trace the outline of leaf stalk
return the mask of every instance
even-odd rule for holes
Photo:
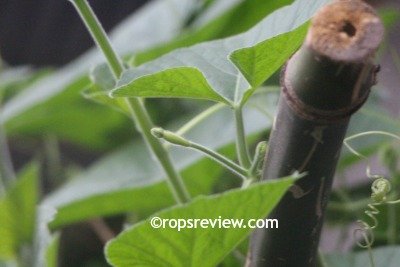
[[[236,127],[236,146],[238,159],[241,166],[247,169],[250,168],[251,164],[247,142],[245,132],[243,119],[242,108],[241,106],[234,108],[235,119]]]
[[[224,167],[236,174],[244,180],[247,180],[248,175],[248,171],[224,156],[202,145],[188,140],[179,135],[161,128],[153,128],[151,131],[155,137],[163,139],[168,142],[175,145],[180,146],[191,148],[195,150],[199,151],[205,154],[210,158]]]

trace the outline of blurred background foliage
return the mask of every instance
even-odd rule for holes
[[[161,171],[153,165],[152,160],[129,119],[121,112],[84,98],[81,92],[92,84],[88,75],[93,68],[104,61],[100,53],[92,47],[91,39],[68,1],[37,0],[2,0],[0,4],[0,52],[2,59],[0,70],[0,133],[4,148],[7,141],[14,169],[17,173],[17,182],[5,182],[1,188],[0,215],[0,267],[18,257],[29,266],[33,261],[32,254],[39,253],[50,266],[106,266],[102,250],[104,240],[101,234],[104,224],[116,234],[127,223],[132,223],[174,203],[164,183]],[[156,58],[174,49],[229,36],[246,31],[275,9],[291,3],[291,0],[185,0],[121,1],[91,0],[91,4],[111,37],[117,51],[123,55],[128,65],[135,66]],[[369,102],[353,120],[349,134],[370,130],[383,130],[399,134],[400,92],[400,3],[396,1],[370,1],[378,8],[387,28],[385,43],[378,56],[381,67],[378,83]],[[328,214],[328,223],[322,241],[322,249],[329,251],[348,251],[353,245],[351,230],[355,221],[361,216],[369,194],[369,182],[365,177],[365,163],[344,150]],[[229,174],[211,161],[196,154],[173,148],[173,153],[193,195],[217,192],[237,186]],[[191,138],[233,157],[234,131],[229,113],[222,108],[188,133]],[[373,159],[373,169],[391,176],[396,191],[400,193],[399,146],[386,138],[372,137],[354,143],[358,149]],[[152,99],[145,102],[156,124],[176,129],[191,117],[209,107],[209,103],[186,100]],[[278,94],[276,90],[267,94],[261,94],[251,101],[246,114],[246,129],[252,141],[267,138]],[[394,210],[383,210],[377,234],[377,245],[400,244],[400,206]],[[229,256],[222,266],[239,266],[240,260]],[[275,74],[265,85],[277,85],[279,75]],[[45,226],[51,220],[50,228],[61,232],[52,236]],[[58,209],[56,216],[53,207]]]

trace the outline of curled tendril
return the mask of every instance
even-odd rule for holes
[[[382,177],[378,178],[372,183],[371,189],[372,193],[371,194],[371,198],[374,202],[378,203],[382,203],[386,201],[388,193],[390,192],[391,188],[391,183],[386,179]]]
[[[371,202],[368,207],[364,212],[366,216],[370,219],[370,223],[364,220],[358,220],[357,222],[360,227],[354,230],[353,235],[357,245],[362,248],[368,249],[371,265],[371,266],[375,266],[371,250],[375,239],[373,230],[378,226],[379,222],[377,217],[380,212],[377,207],[384,204],[396,204],[400,203],[400,199],[393,201],[387,201],[387,197],[391,189],[391,184],[389,180],[380,175],[372,174],[370,170],[370,166],[368,163],[366,170],[366,176],[374,181],[371,186]],[[369,135],[382,135],[391,137],[400,141],[400,136],[385,132],[379,131],[371,131],[354,135],[349,137],[344,140],[344,144],[352,153],[361,158],[367,159],[368,158],[357,151],[348,144],[350,140]],[[360,240],[360,236],[363,238]]]
[[[378,206],[386,202],[387,196],[391,189],[391,185],[388,179],[381,176],[374,180],[371,186],[371,197],[372,203],[368,204],[368,208],[364,212],[367,217],[370,218],[370,223],[362,220],[357,221],[360,227],[354,230],[354,235],[357,245],[362,248],[369,248],[373,245],[374,241],[374,237],[373,230],[377,227],[379,223],[377,217],[380,212],[377,207]],[[357,235],[361,235],[363,242],[358,240]]]

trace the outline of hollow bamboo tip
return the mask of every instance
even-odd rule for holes
[[[306,45],[308,46],[319,54],[326,56],[336,61],[356,62],[365,60],[376,51],[383,38],[384,32],[384,28],[380,19],[372,7],[360,0],[340,0],[328,5],[319,10],[312,20],[310,29],[306,39]]]

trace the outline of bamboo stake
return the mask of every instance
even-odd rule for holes
[[[371,87],[375,82],[377,68],[373,63],[372,59],[383,37],[384,30],[381,21],[371,7],[360,1],[345,1],[341,0],[326,6],[319,11],[313,19],[305,42],[302,47],[288,62],[282,74],[282,92],[278,107],[278,112],[271,135],[270,146],[264,168],[263,179],[273,179],[291,174],[295,171],[306,172],[306,176],[297,182],[284,197],[269,217],[279,220],[279,229],[257,229],[252,236],[246,266],[251,267],[269,266],[274,267],[286,266],[305,267],[316,266],[318,245],[325,210],[331,189],[332,182],[343,141],[351,115],[359,109],[367,99]]]

